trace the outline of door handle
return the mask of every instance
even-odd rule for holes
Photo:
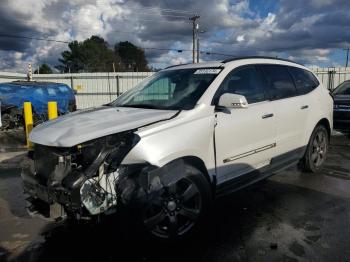
[[[301,110],[306,109],[310,106],[306,105],[303,105],[301,108]]]
[[[263,119],[269,118],[274,116],[274,114],[270,113],[271,114],[266,114],[262,116],[262,120]]]

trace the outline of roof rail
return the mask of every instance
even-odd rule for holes
[[[263,56],[244,56],[242,57],[235,57],[226,59],[221,62],[224,63],[240,60],[245,59],[269,59],[282,61],[289,62],[301,65],[304,65],[288,59],[279,58],[275,57]]]
[[[186,63],[182,64],[172,65],[165,68],[163,69],[166,69],[174,67],[186,65],[190,64],[192,63]]]

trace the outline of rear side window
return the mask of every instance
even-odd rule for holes
[[[269,88],[269,92],[271,96],[271,98],[275,100],[277,99],[281,99],[296,96],[297,92],[292,78],[290,74],[285,66],[273,65],[262,65],[260,66],[267,81]]]
[[[260,102],[265,100],[264,85],[259,72],[255,66],[246,66],[241,68],[235,69],[228,75],[221,85],[218,91],[215,95],[214,99],[214,103],[217,104],[219,99],[222,94],[227,93],[231,93],[245,96],[249,104]]]
[[[65,94],[69,93],[70,91],[68,87],[64,86],[58,86],[58,89],[60,93]]]
[[[288,69],[292,75],[294,79],[294,80],[298,93],[302,95],[310,92],[314,89],[319,85],[319,83],[315,76],[310,72],[306,70],[299,68],[293,67],[289,67]]]

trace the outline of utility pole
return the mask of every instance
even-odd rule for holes
[[[200,53],[199,38],[197,35],[197,63],[199,63]]]
[[[342,50],[346,51],[347,56],[346,54],[346,60],[345,67],[347,68],[348,67],[348,63],[349,55],[350,48],[349,47]]]
[[[197,15],[193,16],[188,19],[192,21],[192,34],[193,40],[192,38],[193,43],[192,52],[193,59],[193,63],[196,63],[196,45],[197,31],[199,27],[197,20],[201,17]]]

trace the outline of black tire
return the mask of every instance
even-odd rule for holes
[[[11,120],[11,115],[7,113],[6,113],[1,116],[2,125],[1,129],[3,130],[7,130],[13,128],[13,124]]]
[[[302,171],[315,173],[319,171],[324,163],[326,159],[329,148],[329,133],[327,129],[324,125],[318,125],[314,130],[311,136],[304,156],[300,163],[300,168],[301,166]]]
[[[143,226],[149,236],[156,240],[165,241],[172,241],[187,238],[197,231],[197,230],[204,221],[208,210],[212,202],[212,191],[208,182],[203,173],[193,166],[187,165],[185,167],[185,173],[181,179],[174,183],[167,185],[161,197],[161,199],[155,200],[149,205],[143,216]]]

